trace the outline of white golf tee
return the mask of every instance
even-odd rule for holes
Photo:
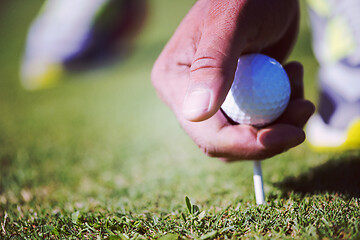
[[[263,184],[262,174],[261,161],[253,161],[254,171],[254,177],[253,175],[255,193],[256,201],[257,205],[264,204],[265,200],[265,198]]]

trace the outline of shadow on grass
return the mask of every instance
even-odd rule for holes
[[[316,167],[309,170],[309,172],[304,173],[296,177],[289,177],[279,183],[275,183],[275,186],[279,187],[284,193],[291,191],[304,195],[306,194],[329,193],[336,193],[345,195],[349,197],[360,197],[360,151],[358,153],[331,159],[322,165]]]

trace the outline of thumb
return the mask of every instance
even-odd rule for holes
[[[237,63],[237,59],[241,51],[234,52],[234,49],[231,50],[232,46],[233,32],[227,27],[221,28],[217,27],[209,28],[203,32],[200,41],[190,68],[190,73],[188,87],[184,100],[183,107],[183,115],[187,120],[194,121],[202,121],[207,119],[214,115],[220,108],[231,86],[236,68]],[[241,43],[237,42],[237,50],[241,49]]]

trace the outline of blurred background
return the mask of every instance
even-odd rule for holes
[[[184,196],[188,195],[205,205],[210,199],[213,206],[223,206],[241,201],[253,201],[252,166],[250,162],[227,164],[205,157],[181,129],[171,111],[160,101],[151,85],[150,76],[152,65],[181,20],[195,1],[191,0],[174,1],[162,0],[149,0],[145,10],[146,17],[139,32],[131,43],[131,51],[124,57],[112,59],[109,64],[80,71],[63,72],[55,86],[33,91],[25,90],[20,79],[20,71],[25,49],[27,35],[31,23],[37,15],[43,1],[34,0],[30,1],[1,1],[0,14],[0,205],[2,209],[10,209],[12,204],[27,203],[45,206],[61,206],[65,209],[81,208],[90,209],[94,207],[122,209],[158,211],[176,209],[183,204]],[[296,176],[327,161],[329,156],[314,154],[304,145],[267,161],[263,165],[265,188],[270,197],[283,194],[276,184],[291,176]],[[306,13],[303,8],[300,35],[295,49],[290,59],[300,61],[305,68],[306,97],[316,101],[316,74],[317,64],[312,53]]]

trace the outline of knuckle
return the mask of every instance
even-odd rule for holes
[[[205,155],[209,157],[213,158],[217,157],[217,152],[213,150],[214,149],[207,147],[204,146],[200,147],[200,148]]]
[[[209,48],[205,48],[207,49],[200,50],[200,51],[194,59],[191,64],[190,69],[190,73],[198,72],[198,71],[206,69],[222,69],[225,60],[227,55],[226,53],[219,50],[220,49]]]
[[[198,145],[201,150],[206,156],[210,157],[214,157],[214,152],[212,148],[206,145]]]
[[[220,64],[219,60],[214,57],[208,56],[203,56],[195,59],[192,63],[190,69],[191,74],[200,70],[207,69],[216,69],[220,68]]]
[[[200,149],[206,156],[214,158],[214,157],[218,157],[218,155],[216,149],[216,148],[206,141],[202,139],[198,138],[194,140],[197,145]]]

